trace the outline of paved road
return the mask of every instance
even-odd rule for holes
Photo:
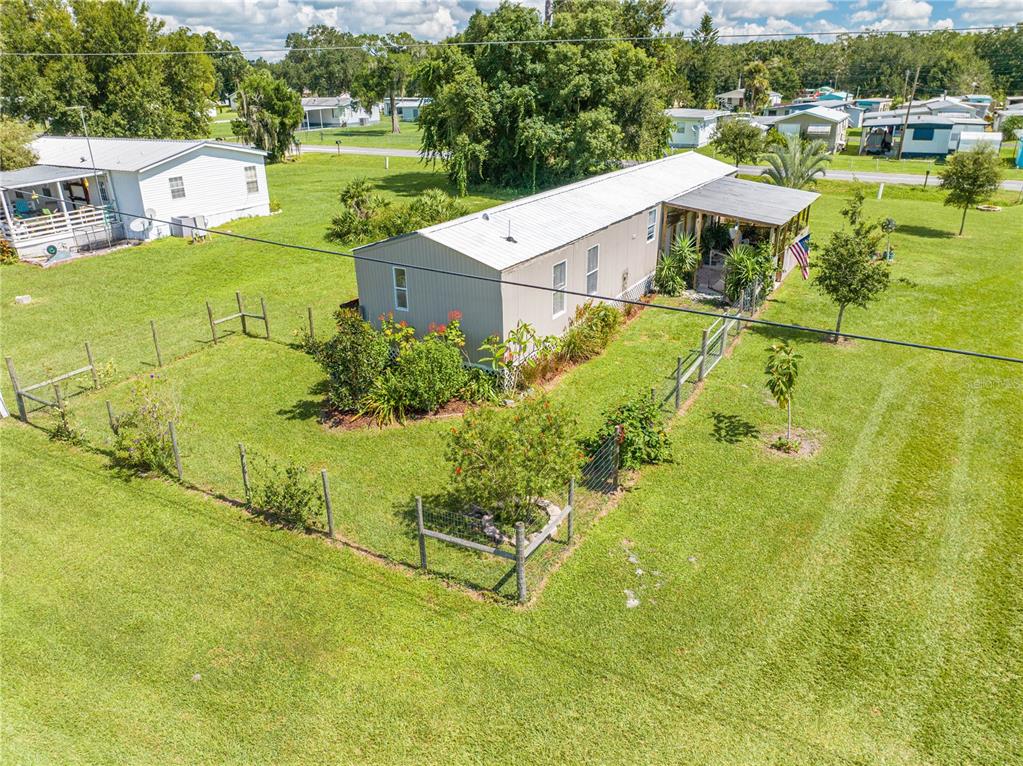
[[[342,154],[350,154],[380,156],[419,158],[420,154],[416,149],[365,147],[343,145],[339,148]],[[302,153],[318,153],[337,154],[337,146],[303,144],[299,147]]]
[[[859,181],[869,183],[878,183],[883,182],[891,184],[924,185],[926,175],[903,173],[892,173],[828,169],[825,175],[827,179],[846,181]],[[1004,180],[1001,185],[1003,189],[1014,191],[1023,191],[1023,180]],[[761,173],[766,169],[762,166],[740,165],[740,173],[751,175],[756,175]],[[932,174],[928,183],[932,186],[936,186],[938,182],[936,175]]]
[[[825,177],[833,180],[914,185],[924,185],[926,175],[904,173],[863,172],[832,169],[827,171]],[[415,149],[364,147],[343,145],[340,150],[342,154],[420,158],[420,153]],[[302,144],[300,149],[304,153],[319,153],[336,154],[338,148],[325,145]],[[1023,180],[1007,180],[1002,182],[1002,188],[1011,191],[1023,191]],[[762,173],[765,168],[761,166],[741,165],[739,169],[743,174],[754,175]],[[932,174],[928,185],[937,185],[938,179]]]

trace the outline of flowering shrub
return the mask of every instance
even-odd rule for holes
[[[132,388],[126,410],[116,420],[116,429],[111,460],[113,466],[139,473],[155,472],[170,475],[174,469],[173,449],[167,425],[178,418],[179,409],[176,402],[166,390],[162,381],[152,375]]]
[[[357,412],[360,408],[360,403],[389,362],[390,353],[387,340],[377,332],[352,309],[340,309],[335,314],[337,329],[332,337],[318,346],[315,357],[328,376],[328,396],[331,404],[342,412]]]
[[[379,317],[381,325],[380,333],[394,351],[398,352],[415,341],[415,328],[410,325],[405,320],[395,321],[393,311]]]
[[[467,413],[460,427],[452,427],[446,453],[447,460],[452,464],[452,492],[459,503],[491,511],[501,523],[511,523],[527,519],[536,500],[561,489],[578,470],[580,461],[574,435],[575,423],[567,409],[541,394],[526,399],[513,409],[484,408]]]
[[[463,358],[458,348],[435,336],[409,345],[400,353],[393,366],[393,373],[399,382],[400,399],[405,411],[422,414],[434,412],[456,396],[466,381],[467,374],[463,365]]]

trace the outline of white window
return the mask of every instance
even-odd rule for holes
[[[409,307],[406,269],[401,267],[392,267],[393,275],[394,299],[395,309],[403,311],[407,311]]]
[[[248,194],[257,193],[259,190],[259,184],[256,166],[252,165],[244,167],[244,171],[246,183],[246,189]]]
[[[599,252],[599,245],[594,245],[587,250],[586,269],[586,290],[588,295],[593,295],[597,294],[598,282]]]
[[[179,177],[170,177],[169,182],[170,190],[172,199],[178,199],[185,198],[186,195],[183,181],[183,177],[177,176]]]
[[[555,290],[561,290],[566,287],[567,275],[567,261],[562,261],[554,265],[553,270],[553,278],[552,283]],[[565,293],[561,292],[553,292],[553,317],[557,317],[565,312],[566,303],[565,298]]]
[[[653,240],[655,236],[657,217],[657,209],[655,208],[648,211],[647,222],[647,228],[646,241],[649,242]]]

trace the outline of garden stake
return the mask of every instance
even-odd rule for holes
[[[171,440],[174,457],[177,476],[179,482],[183,482],[183,474],[182,467],[175,429],[173,421],[168,423],[169,433]]]
[[[98,389],[100,386],[99,380],[90,346],[89,342],[87,340],[84,345],[88,362],[91,369],[91,373],[93,381],[94,388]]]
[[[525,534],[523,521],[515,523],[516,569],[518,600],[519,604],[523,604],[527,601],[525,570]]]
[[[243,444],[239,443],[238,447],[239,447],[241,467],[244,492],[245,496],[246,506],[250,508],[252,504],[251,497],[251,491],[249,481],[246,453]]]
[[[214,320],[213,311],[209,301],[206,301],[206,305],[212,337],[212,340],[215,346],[218,342],[217,338],[216,325]]]
[[[158,367],[162,367],[162,357],[159,345],[156,325],[154,320],[150,320],[151,331],[154,344]]]
[[[112,406],[111,402],[107,399],[105,403],[108,416],[109,424],[112,431],[116,436],[117,433],[117,427],[116,420]]]
[[[261,297],[260,299],[267,340],[271,339],[270,327],[265,299]]]

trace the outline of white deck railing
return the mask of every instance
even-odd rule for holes
[[[71,234],[76,229],[89,228],[109,222],[116,222],[116,217],[104,209],[94,208],[87,208],[66,213],[61,212],[10,221],[3,219],[2,226],[4,237],[16,243],[30,240]]]

